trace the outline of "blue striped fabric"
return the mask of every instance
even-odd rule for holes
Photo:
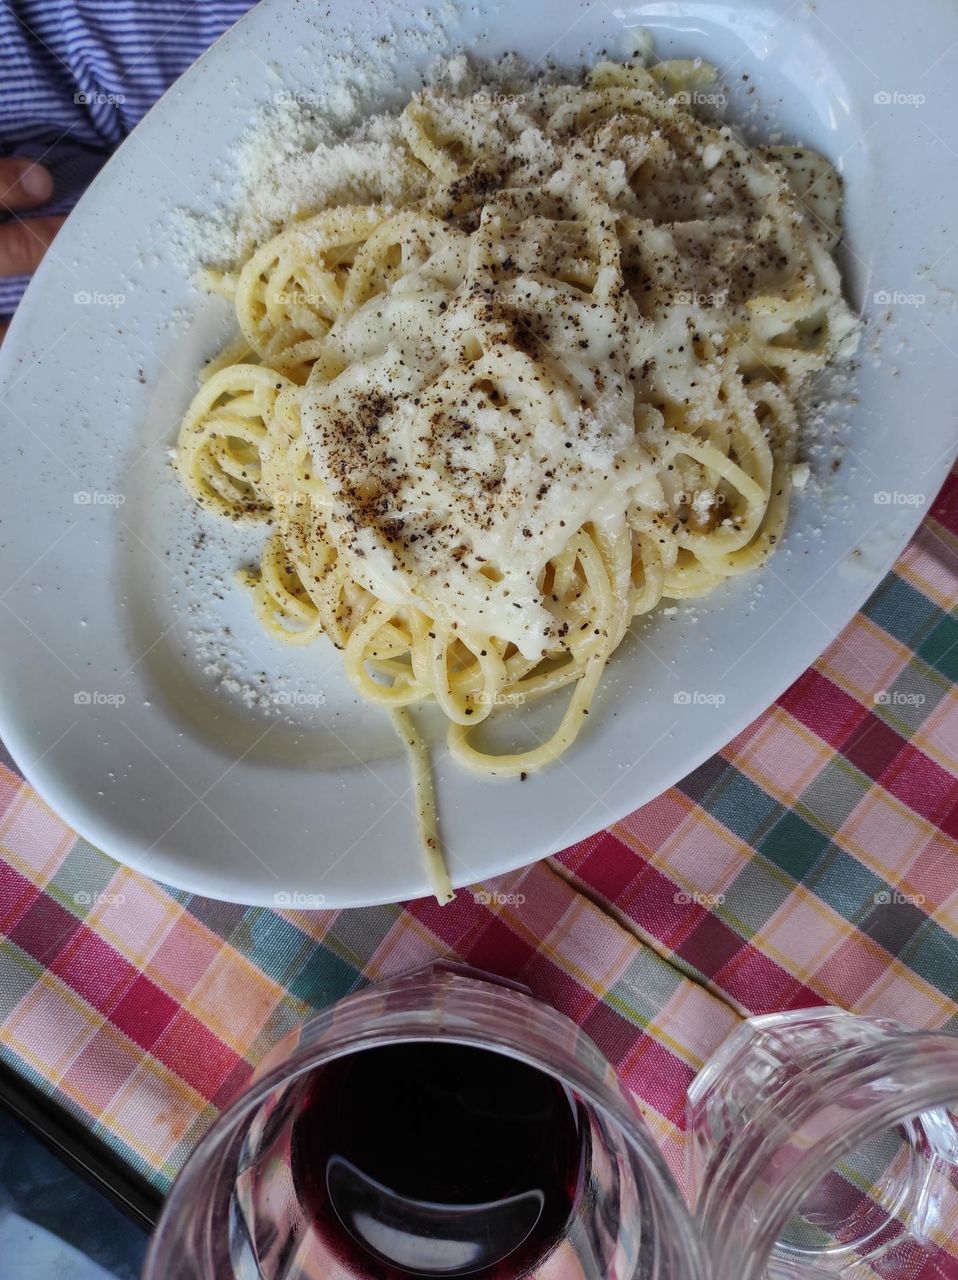
[[[252,0],[0,0],[0,156],[21,155],[42,161],[54,173],[54,198],[36,214],[67,213],[109,155],[163,92],[218,36],[252,6]],[[11,315],[27,283],[26,277],[0,278],[0,318]]]

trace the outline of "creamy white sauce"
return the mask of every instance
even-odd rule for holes
[[[481,218],[466,230],[447,212],[409,219],[396,278],[375,278],[373,296],[338,317],[324,343],[325,354],[301,395],[302,427],[325,495],[322,519],[351,576],[384,601],[414,605],[467,638],[495,635],[534,660],[553,644],[555,622],[541,590],[543,571],[584,523],[619,532],[633,509],[671,520],[687,500],[696,528],[716,519],[721,502],[707,485],[690,500],[656,457],[657,432],[664,422],[692,432],[728,418],[722,390],[729,346],[787,335],[794,323],[789,298],[820,307],[833,350],[854,337],[857,323],[843,302],[827,239],[801,213],[788,183],[807,191],[824,163],[795,148],[763,165],[725,126],[710,127],[659,95],[645,96],[645,109],[605,116],[599,90],[544,85],[502,104],[425,92],[415,112],[425,111],[430,136],[419,141],[439,168],[449,163],[442,139],[457,138],[469,155],[495,159],[501,187],[480,200]],[[837,220],[837,201],[831,189],[817,217]],[[330,363],[344,371],[328,381]]]
[[[557,348],[547,377],[540,366],[493,342],[480,360],[462,364],[463,342],[469,335],[494,333],[495,324],[478,318],[464,277],[455,288],[436,286],[434,264],[428,261],[420,272],[404,277],[401,289],[376,297],[336,325],[331,337],[349,364],[335,380],[306,387],[301,402],[303,429],[330,503],[324,512],[356,579],[387,602],[416,604],[461,630],[511,640],[527,658],[539,658],[553,623],[538,583],[543,570],[586,521],[621,529],[629,505],[662,506],[663,499],[654,464],[636,436],[633,415],[634,395],[609,315],[580,303],[576,341],[588,342],[588,353]],[[542,306],[542,286],[520,277],[513,285],[509,308]],[[592,371],[598,364],[605,370],[605,390],[596,393]],[[385,486],[386,496],[371,509],[365,502]],[[593,388],[588,407],[582,405],[582,388]],[[373,430],[343,430],[361,421]],[[366,408],[373,399],[374,421]]]

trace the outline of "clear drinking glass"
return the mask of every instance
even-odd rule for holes
[[[892,1020],[857,1017],[831,1007],[754,1018],[741,1025],[699,1073],[688,1092],[689,1178],[696,1213],[715,1280],[835,1280],[956,1280],[958,1262],[949,1251],[958,1248],[958,1039],[939,1033],[911,1030]]]
[[[295,1174],[294,1127],[309,1092],[329,1063],[379,1047],[421,1042],[453,1044],[485,1049],[539,1069],[560,1083],[576,1115],[582,1153],[578,1186],[567,1222],[545,1254],[524,1270],[511,1271],[508,1256],[498,1266],[454,1272],[504,1280],[523,1275],[555,1280],[705,1280],[700,1247],[685,1204],[641,1118],[597,1047],[575,1024],[521,990],[449,965],[439,965],[378,984],[350,996],[295,1030],[272,1051],[245,1092],[217,1120],[191,1156],[171,1192],[150,1247],[143,1280],[349,1280],[393,1274],[373,1261],[345,1255],[302,1203]],[[449,1275],[429,1262],[408,1274]]]

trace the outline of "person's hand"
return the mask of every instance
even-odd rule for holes
[[[53,194],[53,178],[45,167],[26,158],[0,158],[0,214],[12,213],[16,216],[0,221],[0,278],[33,273],[65,219],[61,217],[20,218],[21,212],[44,205]],[[4,337],[7,326],[0,321],[0,342]]]

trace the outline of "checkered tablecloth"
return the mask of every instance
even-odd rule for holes
[[[292,1024],[362,984],[445,955],[518,980],[588,1029],[633,1091],[673,1170],[681,1176],[685,1088],[742,1014],[830,1003],[928,1028],[955,1028],[958,996],[958,615],[958,477],[955,472],[894,571],[816,665],[724,750],[676,787],[609,829],[520,873],[464,891],[445,909],[431,901],[342,912],[278,913],[209,901],[164,887],[118,865],[74,835],[25,784],[10,761],[0,776],[0,1055],[98,1132],[159,1187],[165,1189],[214,1115],[245,1082],[257,1061]]]

